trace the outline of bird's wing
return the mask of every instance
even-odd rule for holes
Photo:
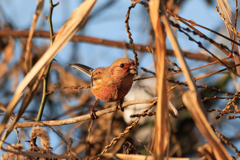
[[[81,71],[85,73],[89,76],[91,77],[92,73],[94,69],[84,65],[80,64],[67,64],[70,66]]]
[[[108,68],[106,67],[102,67],[95,69],[92,73],[91,81],[92,83],[92,87],[95,89],[101,87],[103,83],[105,83],[103,78],[106,70]]]
[[[93,81],[97,80],[102,79],[102,78],[107,67],[102,67],[95,69],[92,73],[92,77]]]

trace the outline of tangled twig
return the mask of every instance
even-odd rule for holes
[[[136,126],[136,125],[139,121],[142,116],[140,117],[139,117],[129,126],[124,130],[124,132],[119,134],[118,137],[116,137],[111,141],[109,145],[105,146],[105,147],[102,152],[98,155],[98,160],[99,160],[101,155],[107,152],[109,148],[113,146],[115,144],[116,144],[119,139],[124,136],[128,133],[129,133],[129,132],[132,128]],[[154,102],[151,104],[150,104],[149,108],[143,111],[142,114],[146,113],[149,110],[155,105],[156,101]]]
[[[91,87],[89,86],[84,86],[86,87],[80,86],[64,86],[60,84],[52,84],[54,88],[68,89],[66,88],[71,89],[76,89],[80,90],[83,89],[87,89]]]
[[[134,54],[135,62],[135,64],[138,66],[139,65],[137,53],[135,50],[135,49],[132,37],[131,37],[132,35],[130,31],[129,21],[130,17],[130,13],[131,9],[135,7],[137,3],[132,3],[131,6],[129,6],[126,16],[125,22],[126,24],[126,30],[128,34],[128,39],[129,37],[130,44],[132,44],[132,50]]]
[[[221,12],[220,14],[219,8],[217,5],[215,8],[220,17],[221,17],[228,28],[238,37],[240,37],[239,32],[237,32],[236,28],[232,26],[232,24],[227,21],[227,20]]]
[[[233,99],[230,100],[225,107],[216,118],[217,119],[218,119],[223,115],[224,115],[226,111],[230,108],[230,106],[234,104],[235,99],[238,98],[238,97],[240,93],[238,92],[234,94]],[[237,110],[239,109],[237,108],[236,108]]]
[[[230,142],[228,138],[221,134],[218,130],[213,127],[215,126],[211,126],[214,132],[216,132],[218,137],[226,144],[227,144],[232,147],[238,156],[240,156],[240,152],[234,144]]]
[[[147,112],[149,113],[136,114],[134,114],[130,115],[130,118],[140,117],[151,116],[152,116],[156,114],[156,112]]]

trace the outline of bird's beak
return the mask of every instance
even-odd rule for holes
[[[134,65],[130,67],[128,71],[130,74],[134,74],[138,75],[138,68]]]

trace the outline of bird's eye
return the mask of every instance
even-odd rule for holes
[[[124,64],[120,64],[120,67],[123,68],[124,66]]]

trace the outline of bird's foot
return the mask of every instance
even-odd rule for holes
[[[91,117],[94,121],[94,119],[98,119],[99,118],[96,114],[96,112],[95,114],[96,110],[92,110],[91,113]]]
[[[94,119],[98,119],[98,117],[95,112],[97,111],[95,110],[94,109],[94,108],[96,105],[98,101],[98,100],[97,98],[92,108],[91,109],[91,117],[94,121]]]
[[[123,103],[123,99],[121,100],[117,103],[117,108],[119,108],[123,113],[124,109],[122,105]]]

